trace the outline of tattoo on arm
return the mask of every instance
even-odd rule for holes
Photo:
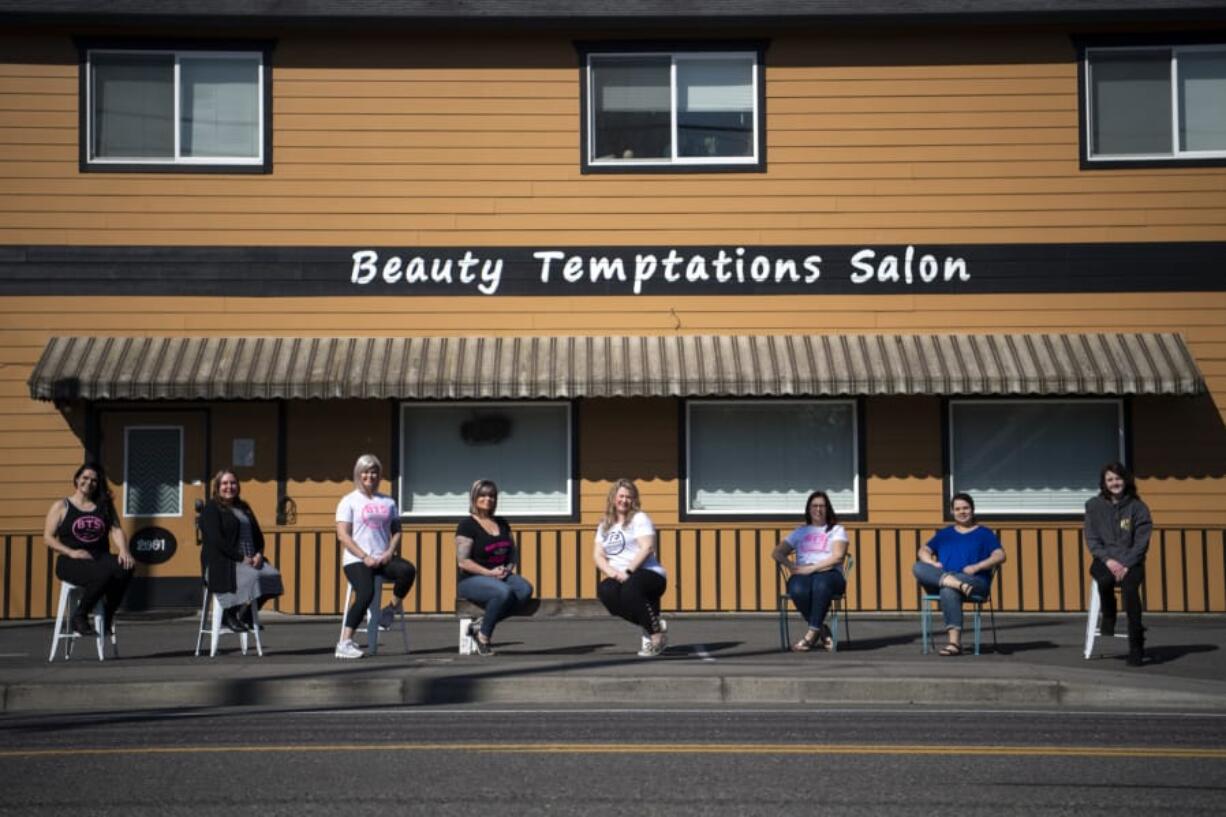
[[[457,561],[461,562],[470,558],[473,544],[473,539],[466,537],[456,535]]]

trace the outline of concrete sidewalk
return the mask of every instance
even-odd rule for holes
[[[1140,668],[1125,667],[1126,639],[1101,639],[1092,660],[1082,659],[1084,615],[997,615],[999,653],[985,624],[985,654],[952,658],[921,655],[918,615],[851,615],[852,641],[836,654],[780,652],[775,615],[670,616],[670,648],[658,659],[637,658],[638,632],[628,624],[608,618],[511,619],[497,628],[495,657],[458,656],[456,622],[450,618],[410,619],[411,654],[405,656],[398,631],[382,633],[379,655],[346,662],[333,657],[338,618],[265,616],[264,658],[240,655],[236,636],[223,636],[221,653],[214,659],[194,657],[195,617],[119,619],[119,660],[97,661],[93,639],[79,641],[71,661],[47,662],[52,627],[50,621],[0,624],[0,700],[3,712],[190,708],[243,705],[302,708],[485,703],[544,705],[925,704],[977,707],[1035,706],[1165,708],[1226,711],[1226,617],[1148,614],[1150,665]],[[800,635],[799,619],[793,618],[793,637]]]

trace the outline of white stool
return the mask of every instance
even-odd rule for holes
[[[475,640],[471,634],[471,629],[474,623],[480,621],[480,618],[464,617],[459,618],[459,640],[458,651],[460,655],[465,656],[473,655],[476,651],[474,642]]]
[[[63,639],[65,660],[69,659],[76,639],[82,637],[72,630],[68,610],[82,591],[80,587],[68,582],[61,580],[57,614],[48,662],[54,661],[58,645]],[[100,599],[92,611],[93,625],[97,634],[96,638],[98,657],[100,661],[104,660],[104,646],[106,638],[104,631],[104,608],[103,603]],[[118,657],[116,636],[112,630],[110,637],[113,657]]]
[[[1101,609],[1101,599],[1097,583],[1091,579],[1090,585],[1091,589],[1085,634],[1084,657],[1087,660],[1091,658],[1096,638],[1101,634],[1099,620],[1099,616]],[[1113,637],[1120,638],[1127,638],[1126,634],[1117,633]],[[1117,599],[1117,614],[1121,603]],[[1116,591],[1118,595],[1119,589],[1117,584]]]
[[[210,635],[210,657],[216,656],[220,635],[225,634],[235,634],[239,636],[241,652],[245,656],[248,651],[248,632],[236,632],[223,626],[222,621],[224,610],[216,595],[204,585],[202,603],[195,655],[200,655],[203,638],[206,633]],[[262,647],[259,629],[258,610],[256,604],[252,602],[252,627],[258,656],[262,658]],[[212,610],[211,621],[206,620],[211,601]]]
[[[369,655],[376,655],[378,650],[379,624],[382,607],[381,603],[384,580],[382,575],[374,575],[374,590],[366,616],[367,650]],[[405,653],[410,653],[409,640],[403,605],[399,611],[399,628],[402,634]],[[345,627],[345,617],[354,595],[352,584],[347,581],[347,591],[341,614],[341,634]]]

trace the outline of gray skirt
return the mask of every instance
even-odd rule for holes
[[[244,563],[237,563],[236,568],[236,591],[227,593],[218,593],[217,597],[222,607],[227,608],[247,604],[251,602],[281,595],[284,591],[281,575],[277,569],[265,561],[258,569]]]

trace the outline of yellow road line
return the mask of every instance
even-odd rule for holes
[[[249,753],[361,752],[467,752],[545,754],[594,754],[787,755],[914,755],[951,756],[964,755],[1018,757],[1153,758],[1226,759],[1226,748],[1194,747],[1138,747],[958,745],[790,744],[621,744],[543,743],[492,744],[480,743],[378,743],[372,744],[309,744],[221,746],[105,747],[86,747],[43,749],[0,749],[0,758],[57,757]]]

